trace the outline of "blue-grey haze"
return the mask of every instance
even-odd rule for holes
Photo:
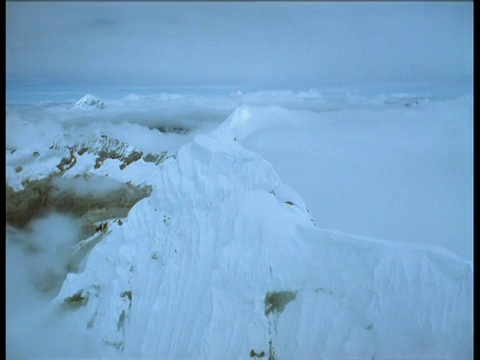
[[[473,84],[473,2],[338,2],[242,2],[178,3],[156,2],[139,3],[127,2],[44,2],[6,2],[6,62],[7,92],[11,89],[57,86],[166,87],[216,87],[221,86],[290,89],[294,88],[402,84],[418,84],[426,86]]]

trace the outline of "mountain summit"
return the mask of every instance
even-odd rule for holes
[[[247,105],[239,106],[216,129],[198,120],[195,131],[168,134],[137,123],[113,122],[96,110],[84,116],[71,112],[65,117],[76,121],[34,121],[52,116],[48,106],[42,116],[28,110],[25,121],[9,113],[7,152],[7,230],[7,330],[8,358],[53,357],[137,359],[308,359],[473,358],[473,265],[445,250],[426,245],[384,241],[318,228],[300,194],[282,182],[272,163],[251,148],[253,136],[291,121],[294,112],[277,107],[258,107]],[[278,152],[291,137],[289,127],[272,135]],[[77,102],[80,109],[101,106],[102,101],[90,95]],[[321,131],[306,117],[304,132]],[[334,171],[327,164],[319,163],[319,172]],[[398,120],[404,122],[405,107],[400,104]],[[112,107],[110,115],[131,114],[118,112],[122,107]],[[305,154],[294,161],[314,161]],[[302,119],[297,117],[293,126],[300,126]],[[314,116],[304,111],[298,117]],[[170,123],[157,122],[159,127]]]
[[[106,106],[104,102],[102,100],[95,96],[90,94],[87,94],[84,96],[73,105],[72,109],[89,109],[93,108],[104,109]]]
[[[271,165],[259,155],[242,147],[235,139],[243,126],[249,126],[250,112],[242,106],[216,131],[198,135],[152,172],[157,174],[151,178],[152,193],[134,206],[125,218],[107,220],[101,241],[94,236],[81,244],[89,249],[77,272],[68,273],[58,294],[51,304],[56,309],[63,309],[65,320],[74,332],[91,346],[92,354],[118,358],[209,359],[251,357],[286,358],[347,358],[436,357],[440,354],[458,359],[470,357],[472,328],[472,270],[469,264],[447,253],[421,246],[403,246],[319,229],[314,225],[300,196],[281,181]]]

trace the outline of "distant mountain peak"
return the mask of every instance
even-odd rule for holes
[[[95,96],[90,94],[87,94],[84,96],[73,105],[72,109],[89,109],[93,108],[104,109],[106,106],[104,102],[102,100]]]

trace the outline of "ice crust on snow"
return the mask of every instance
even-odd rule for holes
[[[269,162],[240,145],[236,138],[244,136],[245,127],[252,126],[248,107],[239,107],[217,130],[195,136],[193,140],[179,149],[177,155],[149,177],[153,190],[152,194],[135,205],[121,226],[112,221],[108,232],[85,259],[82,273],[69,273],[58,295],[51,304],[53,310],[78,299],[80,307],[65,312],[64,319],[76,337],[87,344],[91,355],[113,357],[217,359],[222,358],[247,358],[251,352],[273,354],[279,359],[308,358],[329,358],[449,357],[460,359],[471,358],[473,349],[473,317],[472,270],[470,263],[428,247],[395,245],[387,242],[377,242],[319,229],[313,225],[305,205],[297,193],[282,183]],[[267,313],[266,295],[283,292],[293,295],[281,310]]]

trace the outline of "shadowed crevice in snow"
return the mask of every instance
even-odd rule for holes
[[[269,351],[268,360],[275,360],[276,358],[273,341],[274,338],[277,334],[278,318],[288,304],[292,301],[296,299],[297,292],[287,291],[280,291],[276,292],[267,292],[265,296],[264,302],[265,308],[265,315],[269,320],[269,324],[268,333],[269,337],[268,346]]]
[[[191,129],[178,125],[169,126],[167,125],[158,125],[160,126],[151,127],[149,128],[154,129],[160,131],[160,132],[165,134],[172,133],[181,135],[185,135],[189,133]]]
[[[279,292],[268,292],[265,297],[264,304],[265,302],[265,316],[267,316],[271,313],[282,313],[288,303],[295,299],[296,295],[296,292],[286,291],[281,291]]]

